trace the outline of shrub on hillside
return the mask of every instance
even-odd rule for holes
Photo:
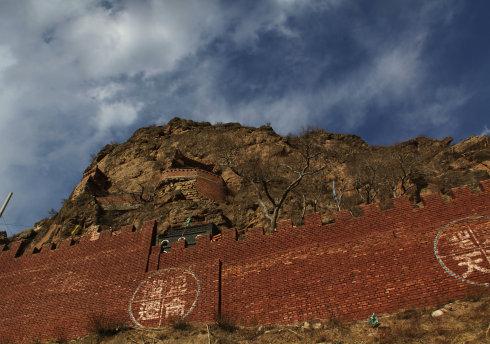
[[[88,330],[93,333],[100,337],[109,337],[127,329],[128,329],[127,325],[113,319],[108,318],[104,316],[91,316],[89,323]]]
[[[174,330],[185,332],[183,331],[189,331],[193,328],[192,327],[185,319],[181,318],[171,319],[171,325]]]
[[[216,324],[221,330],[232,333],[232,332],[236,332],[238,330],[238,326],[230,319],[226,317],[222,316],[218,316],[216,320]]]

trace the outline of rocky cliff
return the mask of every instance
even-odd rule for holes
[[[102,231],[128,224],[138,225],[149,219],[158,219],[160,232],[191,223],[213,223],[223,229],[234,227],[242,229],[259,226],[271,226],[268,217],[274,200],[280,199],[288,186],[292,185],[299,169],[306,167],[307,174],[288,192],[280,209],[279,218],[291,218],[300,224],[305,213],[319,210],[323,215],[323,220],[328,222],[334,210],[347,209],[355,213],[359,204],[377,202],[388,205],[392,197],[407,194],[414,203],[420,202],[420,194],[434,192],[448,192],[451,187],[463,185],[476,185],[478,181],[489,178],[490,166],[490,138],[486,136],[475,136],[453,145],[451,137],[440,140],[420,137],[388,147],[371,146],[357,136],[331,133],[317,129],[305,132],[298,136],[280,136],[269,125],[255,128],[233,123],[211,125],[178,118],[174,118],[165,125],[140,128],[125,143],[109,143],[97,154],[84,172],[80,182],[57,212],[37,223],[34,227],[18,235],[32,240],[32,245],[41,245],[46,242],[56,242],[68,236],[77,236],[87,231]],[[308,153],[312,160],[304,160]]]

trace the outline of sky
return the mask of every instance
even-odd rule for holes
[[[462,1],[444,0],[440,1],[261,0],[228,1],[200,0],[0,0],[0,201],[11,191],[15,194],[0,223],[0,228],[12,234],[47,216],[50,209],[58,209],[80,179],[93,154],[109,142],[123,142],[139,127],[165,123],[175,116],[209,122],[238,122],[256,127],[268,122],[280,134],[296,133],[305,127],[319,127],[331,132],[352,133],[360,136],[371,144],[391,144],[421,135],[439,138],[452,136],[457,142],[471,135],[490,134],[490,19],[490,2],[483,0]]]

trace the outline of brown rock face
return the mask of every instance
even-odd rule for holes
[[[32,243],[57,242],[62,238],[96,228],[103,230],[130,224],[137,225],[149,219],[158,219],[160,231],[180,226],[190,219],[192,223],[213,222],[222,228],[235,227],[241,229],[257,226],[267,226],[268,222],[259,200],[268,202],[267,196],[254,184],[238,175],[233,167],[248,165],[249,171],[264,172],[272,192],[279,192],[288,185],[288,165],[291,171],[300,156],[300,143],[308,137],[319,151],[319,157],[328,162],[327,167],[315,176],[306,178],[289,194],[280,212],[280,218],[292,218],[294,223],[300,223],[305,213],[319,210],[327,221],[338,208],[356,212],[357,206],[364,203],[389,201],[391,197],[405,194],[414,202],[420,201],[420,194],[435,191],[449,192],[449,188],[465,184],[476,185],[478,181],[489,177],[490,148],[488,136],[473,137],[451,146],[451,138],[440,140],[420,137],[389,147],[370,146],[357,136],[328,133],[322,130],[315,130],[299,137],[282,137],[267,126],[257,128],[245,127],[235,123],[213,125],[175,118],[163,126],[156,126],[138,129],[125,143],[106,145],[87,168],[81,180],[57,214],[36,224]],[[234,166],[226,158],[234,156]],[[333,179],[337,200],[333,197]],[[268,171],[259,171],[259,165],[262,169],[270,167]]]
[[[94,170],[89,173],[84,174],[82,180],[75,188],[70,198],[73,201],[77,199],[81,195],[84,193],[89,193],[95,195],[106,195],[108,191],[106,191],[110,184],[107,178],[103,172],[96,166]]]

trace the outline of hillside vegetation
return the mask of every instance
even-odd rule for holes
[[[454,145],[451,138],[437,139],[419,137],[391,146],[371,146],[357,136],[331,133],[318,129],[308,130],[297,136],[280,136],[269,125],[255,128],[233,123],[213,125],[175,118],[163,126],[153,126],[139,129],[126,142],[108,144],[94,156],[81,181],[59,209],[17,236],[32,241],[32,245],[58,241],[69,236],[77,236],[89,230],[107,230],[128,224],[139,225],[146,220],[157,219],[159,232],[181,225],[183,217],[191,219],[192,223],[213,222],[222,229],[231,228],[245,229],[260,226],[273,230],[276,219],[291,218],[295,224],[301,223],[305,213],[321,212],[325,222],[331,221],[333,212],[344,208],[357,215],[359,211],[358,205],[379,202],[382,207],[390,207],[390,198],[405,195],[416,205],[424,194],[436,192],[449,193],[452,187],[466,185],[476,188],[478,181],[489,178],[490,154],[490,137],[476,135]],[[186,161],[222,177],[226,185],[226,199],[222,202],[205,199],[190,199],[167,183],[162,182],[161,174],[183,159],[184,169]]]

